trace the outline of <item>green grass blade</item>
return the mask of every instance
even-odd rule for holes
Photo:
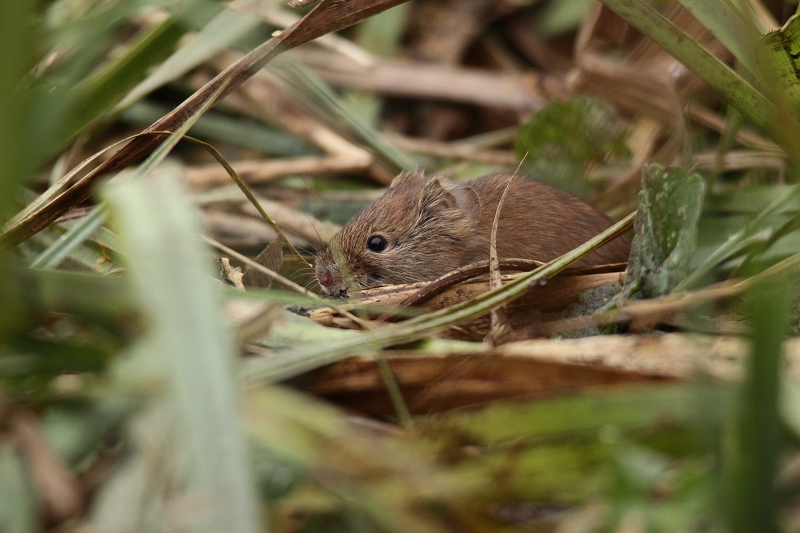
[[[33,533],[39,531],[36,496],[29,482],[27,470],[20,456],[14,447],[7,441],[0,440],[0,496],[0,531],[7,533]]]
[[[696,384],[653,386],[633,386],[621,389],[586,393],[568,397],[525,402],[499,403],[474,411],[446,413],[432,417],[422,426],[442,427],[455,431],[477,444],[488,444],[522,438],[553,437],[570,434],[592,434],[608,425],[639,431],[656,429],[667,420],[676,425],[696,426],[707,421],[697,409],[699,398]],[[709,388],[710,397],[718,408],[713,414],[719,423],[730,407],[732,397],[728,388]]]
[[[733,463],[728,487],[730,496],[728,517],[732,533],[759,531],[767,533],[780,531],[776,520],[777,500],[775,481],[779,457],[783,442],[782,427],[778,409],[779,380],[782,364],[783,341],[789,330],[789,311],[792,305],[791,294],[787,278],[784,274],[778,278],[756,284],[750,294],[750,321],[752,332],[752,344],[748,377],[742,391],[741,406],[736,429],[736,443],[732,448],[731,459]]]
[[[108,211],[106,205],[98,205],[90,214],[83,218],[69,230],[59,237],[55,242],[40,253],[30,264],[30,268],[44,268],[48,269],[55,268],[97,231],[107,219]]]
[[[33,1],[23,0],[18,2],[0,2],[0,48],[3,52],[3,59],[0,63],[0,103],[0,221],[3,222],[10,216],[18,186],[31,164],[23,159],[24,149],[24,139],[19,133],[25,120],[26,97],[18,86],[29,68],[33,49],[32,32],[27,22],[33,18]]]
[[[756,242],[762,242],[767,239],[777,230],[772,221],[776,215],[782,212],[790,206],[800,201],[800,186],[796,185],[785,190],[755,217],[740,230],[730,237],[707,258],[688,276],[676,287],[675,291],[685,290],[694,287],[700,282],[715,268],[723,261],[732,255],[750,246]]]
[[[759,68],[754,46],[761,39],[761,33],[758,28],[756,18],[747,2],[743,2],[742,10],[738,4],[730,0],[719,0],[711,2],[700,0],[679,0],[681,4],[696,17],[734,56],[753,76],[759,76]]]
[[[156,364],[167,364],[173,392],[193,457],[190,478],[199,492],[210,520],[201,527],[201,531],[255,533],[260,531],[258,510],[239,416],[237,388],[233,368],[237,355],[232,333],[224,326],[219,295],[213,284],[210,258],[199,238],[199,223],[188,201],[189,195],[180,185],[176,174],[155,180],[130,180],[110,190],[107,194],[130,262],[128,266],[143,311],[147,316],[150,327],[150,360]]]
[[[274,129],[250,118],[229,116],[220,112],[211,111],[203,116],[193,127],[191,131],[192,136],[206,140],[212,140],[216,142],[225,142],[238,146],[248,147],[273,156],[292,157],[319,153],[306,143],[280,130]],[[121,113],[120,119],[146,128],[171,111],[169,106],[161,105],[145,100],[133,104]]]

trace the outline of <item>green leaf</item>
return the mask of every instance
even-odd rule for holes
[[[785,272],[777,278],[759,280],[749,293],[749,315],[752,332],[752,343],[747,380],[742,390],[734,443],[727,448],[729,478],[726,483],[729,499],[728,519],[732,533],[743,533],[753,531],[774,532],[780,531],[776,520],[778,500],[776,479],[781,451],[784,443],[783,429],[779,414],[780,375],[783,364],[783,341],[789,330],[789,311],[793,305],[792,290]]]
[[[207,521],[199,531],[234,531],[249,533],[260,531],[254,484],[250,474],[238,407],[238,395],[233,366],[237,355],[231,331],[225,327],[221,309],[221,299],[213,281],[209,256],[199,237],[200,225],[189,203],[189,194],[180,186],[177,172],[162,175],[158,180],[129,180],[106,192],[126,253],[131,280],[150,328],[146,340],[138,345],[141,373],[164,371],[171,385],[169,397],[174,399],[187,440],[186,446],[192,453],[190,480],[208,506]]]
[[[71,467],[76,467],[84,460],[90,457],[104,445],[106,436],[122,427],[125,421],[141,405],[138,400],[121,395],[108,395],[98,401],[89,403],[55,405],[47,410],[42,420],[42,426],[48,442],[58,454],[64,458]]]
[[[762,42],[771,52],[771,65],[777,72],[772,74],[777,76],[783,86],[788,93],[795,110],[800,110],[800,81],[798,74],[800,67],[800,18],[796,14],[779,30],[771,32],[763,37]]]
[[[480,410],[463,412],[456,411],[430,416],[427,423],[420,427],[445,428],[456,433],[465,441],[483,445],[523,438],[543,438],[570,435],[590,435],[610,425],[636,432],[646,432],[663,425],[666,419],[677,425],[696,426],[706,423],[698,407],[697,386],[681,384],[664,386],[637,386],[571,395],[566,397],[523,402],[493,403]],[[730,390],[722,387],[715,387],[709,390],[713,398],[715,408],[713,415],[717,421],[725,417],[731,402]]]
[[[339,98],[332,88],[310,69],[297,62],[282,61],[274,64],[270,70],[290,86],[297,101],[314,114],[321,117],[329,124],[335,125],[337,131],[349,131],[392,168],[400,170],[416,167],[418,163],[405,153],[399,150],[386,139],[382,133],[345,109],[341,103]]]
[[[273,156],[296,156],[320,153],[304,142],[284,132],[270,127],[253,119],[239,116],[230,116],[218,111],[211,111],[202,116],[191,130],[191,136],[216,143],[223,142],[254,149]],[[147,100],[134,103],[120,114],[120,119],[144,127],[150,126],[173,109],[167,105],[163,105]]]
[[[120,346],[110,342],[102,335],[94,335],[92,340],[78,342],[72,341],[60,342],[44,341],[20,335],[6,340],[6,348],[9,352],[0,356],[0,377],[20,379],[26,377],[43,378],[48,379],[64,373],[97,372],[103,370],[107,362]]]
[[[729,237],[722,245],[717,248],[688,276],[677,286],[675,290],[683,290],[691,287],[700,281],[722,262],[736,256],[753,247],[771,243],[774,238],[783,233],[783,229],[797,221],[797,216],[793,217],[787,222],[782,214],[788,210],[796,212],[800,203],[800,185],[794,185],[787,188],[738,231]]]
[[[34,493],[27,478],[25,466],[13,447],[8,441],[0,440],[0,531],[7,533],[31,533],[39,531],[36,501]]]
[[[548,39],[562,34],[578,27],[584,19],[591,8],[594,4],[593,0],[554,0],[547,3],[535,20],[535,25],[537,32],[541,38]]]
[[[42,86],[36,96],[42,101],[33,110],[36,127],[29,134],[38,141],[34,146],[45,157],[65,142],[110,111],[120,99],[143,79],[150,68],[166,59],[182,37],[192,28],[192,24],[204,24],[222,9],[217,2],[210,0],[183,0],[173,7],[169,17],[144,31],[112,59],[90,73],[81,75],[81,70],[96,65],[97,58],[91,59],[96,52],[93,48],[109,30],[101,26],[92,28],[95,38],[87,43],[82,41],[76,44],[79,58],[71,68],[70,78],[67,82],[55,83],[58,89],[54,91],[48,85]],[[125,6],[126,2],[120,2],[107,12],[99,15],[109,19],[108,23],[119,25],[123,16],[131,16],[130,7]],[[46,113],[51,120],[47,120],[41,115]]]
[[[697,224],[702,210],[703,180],[698,174],[687,175],[686,171],[678,167],[664,168],[657,164],[651,164],[643,170],[642,188],[639,194],[639,207],[634,226],[635,230],[625,288],[626,294],[631,295],[639,292],[645,299],[669,294],[688,274],[692,257],[696,248]]]
[[[536,113],[531,120],[520,129],[514,147],[515,155],[520,158],[526,157],[522,167],[540,180],[582,196],[587,196],[591,191],[587,178],[591,170],[611,160],[628,158],[629,150],[624,141],[626,128],[613,106],[601,100],[583,96],[549,104]]]
[[[121,56],[98,71],[74,88],[67,106],[70,120],[64,124],[63,137],[56,138],[56,142],[62,142],[84,128],[106,111],[126,92],[139,81],[149,67],[163,60],[170,52],[187,30],[177,23],[174,15],[144,32],[128,48]]]
[[[117,107],[118,110],[129,106],[157,88],[177,79],[208,59],[220,50],[231,44],[260,25],[260,20],[248,14],[226,9],[209,21],[187,44],[176,51],[127,94]]]
[[[72,252],[104,224],[108,215],[106,204],[100,204],[87,216],[81,219],[50,246],[37,256],[30,265],[32,267],[55,268]],[[165,139],[159,147],[151,153],[148,157],[133,173],[129,179],[135,181],[143,178],[151,174],[196,122],[209,108],[214,103],[214,98],[210,98],[179,128]],[[226,83],[217,89],[217,94],[225,88]]]
[[[747,2],[740,3],[730,0],[719,0],[712,2],[701,0],[679,0],[681,4],[713,34],[753,76],[757,76],[760,72],[754,46],[761,37],[760,27],[751,7]]]

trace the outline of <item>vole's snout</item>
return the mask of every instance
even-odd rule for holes
[[[318,261],[315,267],[315,271],[316,277],[323,291],[326,295],[330,295],[338,297],[345,297],[347,294],[347,288],[340,274],[326,265],[321,263]]]
[[[328,271],[324,271],[319,274],[319,280],[322,286],[328,288],[331,284],[333,279],[331,274]]]

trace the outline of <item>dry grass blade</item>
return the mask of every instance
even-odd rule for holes
[[[469,280],[455,287],[420,283],[420,284],[378,287],[361,292],[359,306],[365,306],[368,312],[379,312],[388,307],[390,311],[381,316],[380,320],[397,319],[404,317],[411,317],[421,313],[422,309],[439,310],[469,301],[480,296],[490,290],[485,280]],[[622,285],[624,281],[624,272],[574,275],[560,275],[548,280],[545,285],[539,286],[518,300],[508,305],[508,313],[514,323],[520,322],[527,323],[540,317],[544,318],[555,313],[560,314],[569,304],[576,303],[583,292],[607,285]],[[318,323],[329,326],[352,326],[341,322],[332,308],[320,308],[309,311],[309,318]],[[521,274],[501,276],[504,284],[512,281]],[[415,301],[418,308],[408,308],[406,301]],[[486,272],[485,263],[482,274]],[[432,286],[435,290],[427,291]]]
[[[489,279],[489,284],[490,290],[499,289],[502,285],[497,248],[497,234],[499,225],[501,210],[508,193],[511,184],[519,170],[519,166],[516,171],[510,177],[501,197],[494,215],[490,238]],[[487,338],[488,342],[495,344],[499,343],[511,329],[509,324],[505,306],[501,306],[490,311],[491,323],[491,332]]]
[[[240,161],[230,164],[234,171],[238,174],[249,184],[261,184],[294,175],[306,175],[323,176],[340,174],[361,173],[366,172],[372,163],[371,159],[362,157],[346,157],[339,155],[318,157],[304,157],[268,160],[248,160]],[[229,180],[229,175],[215,163],[195,166],[189,166],[185,168],[186,179],[194,188],[205,189],[226,184]]]
[[[346,28],[377,13],[406,1],[402,0],[322,0],[318,6],[302,19],[248,54],[216,77],[170,113],[146,129],[146,133],[157,131],[174,131],[207,102],[210,98],[215,97],[214,103],[220,100],[262,68],[265,64],[285,50],[301,45],[322,35]],[[100,177],[124,168],[139,161],[154,149],[166,136],[138,137],[119,150],[114,156],[93,170],[67,190],[36,212],[26,217],[5,231],[1,239],[6,243],[12,245],[23,241],[47,226],[69,210],[90,197]],[[224,84],[228,85],[217,95],[218,89]]]

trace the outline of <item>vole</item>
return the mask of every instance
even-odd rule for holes
[[[585,242],[610,226],[612,221],[590,204],[564,191],[522,176],[499,173],[485,176],[457,185],[437,176],[426,176],[420,169],[397,175],[386,192],[347,223],[331,240],[330,245],[316,257],[315,275],[326,295],[344,296],[347,292],[346,276],[351,276],[353,285],[362,288],[383,284],[404,284],[434,279],[459,267],[489,258],[491,230],[498,204],[511,178],[511,185],[501,208],[497,237],[498,258],[517,258],[549,261]],[[582,257],[575,265],[584,266],[626,262],[629,254],[629,241],[619,238]],[[338,257],[345,268],[338,267],[334,257]]]

